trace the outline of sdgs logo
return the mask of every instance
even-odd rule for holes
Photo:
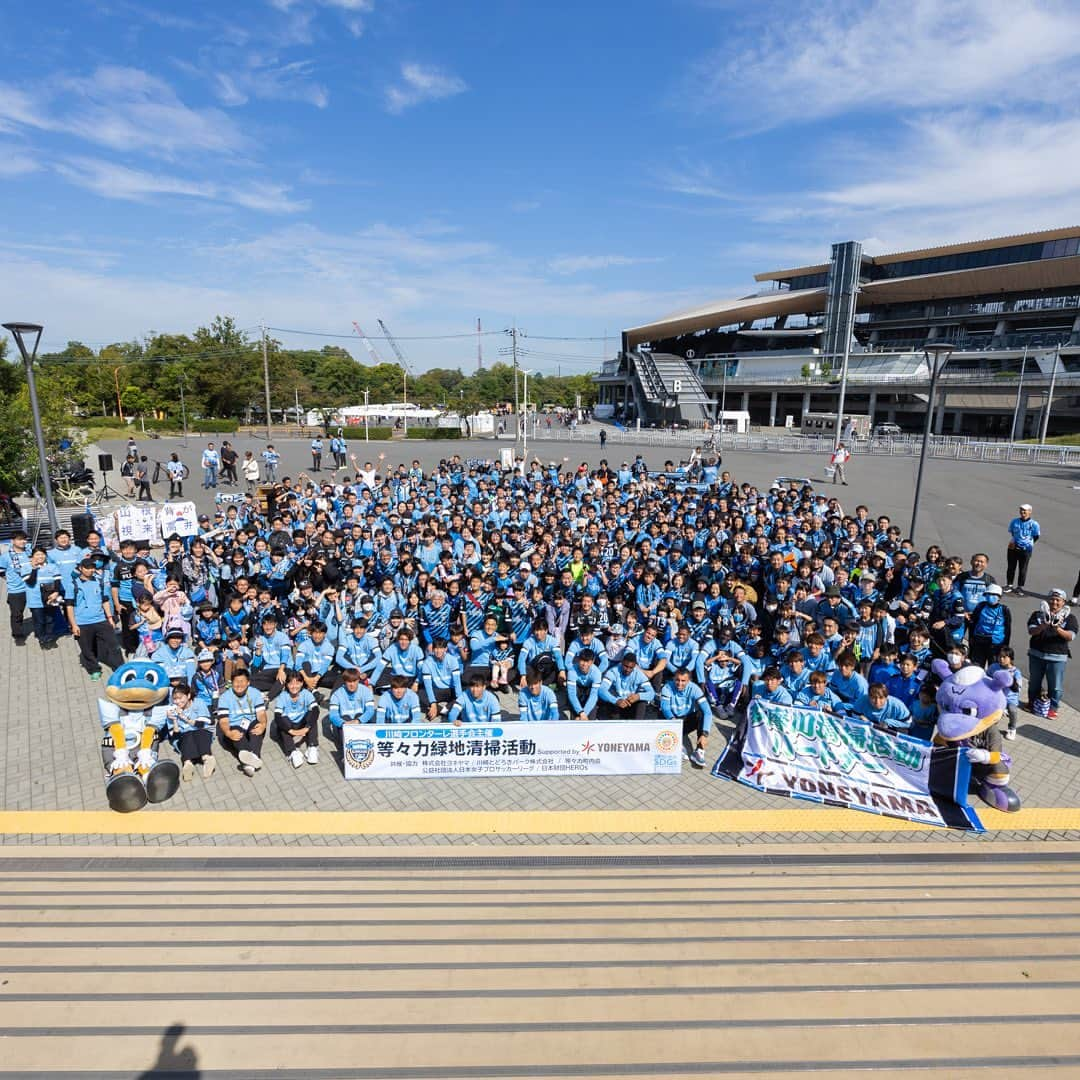
[[[679,745],[679,738],[677,734],[670,730],[664,730],[657,735],[656,742],[656,751],[662,754],[672,754]]]

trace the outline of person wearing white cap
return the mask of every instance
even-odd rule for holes
[[[1019,515],[1010,522],[1008,528],[1010,539],[1007,551],[1007,566],[1005,592],[1023,595],[1029,561],[1035,544],[1039,540],[1041,533],[1039,523],[1032,518],[1032,506],[1026,503],[1019,506]],[[1016,581],[1015,591],[1013,586],[1014,577]]]
[[[1050,701],[1047,719],[1056,720],[1064,682],[1065,669],[1070,656],[1069,646],[1080,629],[1077,619],[1066,605],[1065,589],[1055,588],[1050,591],[1049,598],[1028,618],[1029,646],[1029,708],[1042,691],[1044,677],[1046,684],[1046,694]]]

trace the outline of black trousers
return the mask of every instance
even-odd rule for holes
[[[236,757],[241,750],[248,750],[260,757],[265,736],[265,732],[261,734],[255,734],[249,730],[242,733],[239,740],[234,741],[223,734],[220,739],[221,743]]]
[[[601,719],[629,720],[644,720],[646,710],[646,701],[640,700],[625,708],[620,708],[616,704],[602,701],[599,704]]]
[[[277,667],[270,669],[253,669],[250,674],[250,681],[252,685],[266,696],[267,701],[271,701],[281,693],[285,685],[277,680]]]
[[[450,688],[441,689],[435,686],[434,691],[434,700],[440,703],[453,704],[456,699],[454,690]],[[429,698],[422,682],[421,683],[419,697],[421,705],[425,710],[429,708],[433,701]]]
[[[9,593],[7,599],[9,607],[11,635],[18,642],[25,638],[24,624],[27,599],[25,592],[16,594]]]
[[[100,662],[114,669],[122,665],[123,659],[113,626],[107,621],[79,626],[80,663],[89,674],[100,673]]]
[[[313,706],[305,715],[301,724],[279,713],[275,716],[274,725],[279,737],[283,751],[287,754],[291,754],[297,747],[297,738],[290,734],[290,728],[307,726],[308,730],[307,734],[300,739],[310,747],[317,747],[319,743],[319,727],[318,706]]]
[[[182,761],[200,762],[205,756],[212,754],[212,749],[214,732],[212,728],[199,728],[192,731],[184,732],[178,736],[178,748]]]
[[[120,643],[124,652],[129,655],[133,654],[138,648],[140,641],[138,633],[131,625],[135,608],[131,605],[121,602],[119,606],[119,611],[121,620]]]
[[[1007,584],[1013,585],[1015,576],[1017,587],[1025,587],[1029,560],[1033,552],[1010,546],[1007,549]]]

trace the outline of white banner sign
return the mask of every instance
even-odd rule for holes
[[[482,776],[676,774],[681,772],[681,730],[665,722],[513,722],[467,726],[346,724],[343,729],[345,779],[399,779]]]
[[[115,513],[118,540],[130,539],[138,541],[149,541],[155,538],[156,528],[156,507],[152,505],[143,506],[130,504],[120,507]]]
[[[174,503],[170,502],[162,505],[160,509],[160,530],[162,538],[166,539],[174,535],[184,537],[197,535],[198,527],[198,515],[196,506],[194,502],[184,502]]]

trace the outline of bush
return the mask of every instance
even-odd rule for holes
[[[424,439],[431,440],[459,439],[462,438],[460,428],[410,428],[408,434],[407,438],[420,440]]]
[[[368,430],[368,437],[372,440],[388,440],[392,438],[392,429],[388,427],[381,427],[371,426]],[[362,425],[358,427],[350,427],[344,428],[342,432],[343,436],[346,440],[365,442],[365,430]]]
[[[99,428],[121,428],[125,426],[124,422],[120,421],[118,417],[112,416],[90,416],[86,417],[75,418],[76,425],[88,430]]]
[[[239,426],[239,421],[235,419],[220,419],[210,418],[189,421],[188,428],[189,432],[200,433],[212,433],[235,434]],[[160,423],[175,424],[175,428],[169,430],[181,430],[181,426],[171,420]],[[148,421],[147,427],[151,426]],[[162,427],[157,430],[164,430]]]

